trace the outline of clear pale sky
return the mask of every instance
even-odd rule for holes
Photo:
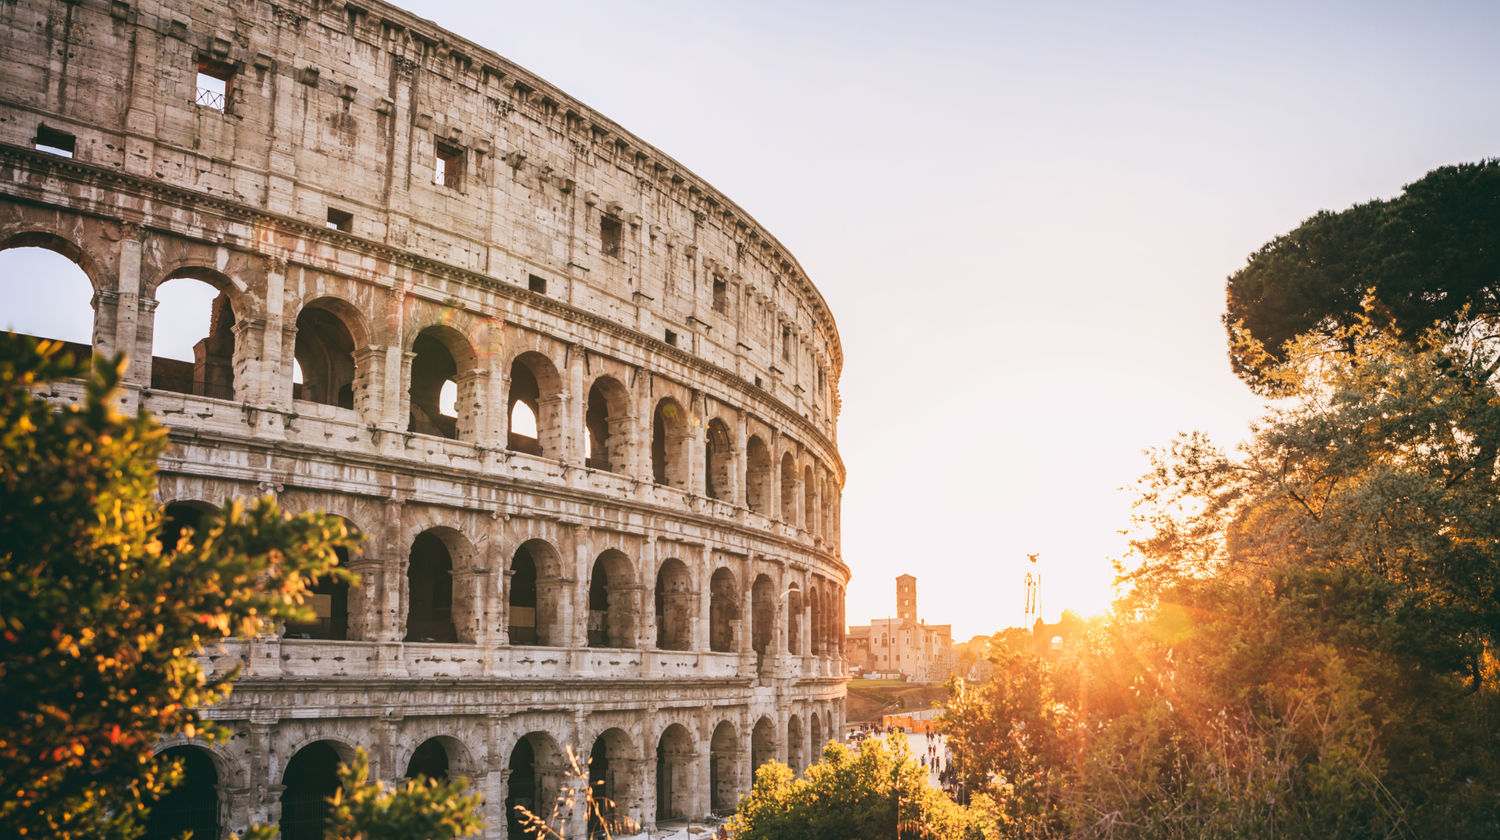
[[[1103,609],[1130,516],[1129,486],[1146,467],[1142,449],[1166,444],[1180,430],[1203,429],[1226,444],[1238,440],[1260,404],[1229,372],[1223,330],[1224,280],[1260,245],[1317,211],[1390,195],[1435,166],[1500,155],[1500,3],[1316,3],[696,2],[493,3],[407,0],[403,6],[513,60],[600,111],[710,181],[762,223],[796,255],[833,310],[845,348],[839,446],[849,474],[843,505],[843,555],[854,571],[846,609],[851,624],[894,613],[894,577],[917,575],[920,613],[930,623],[952,623],[957,639],[1021,623],[1026,554],[1041,554],[1043,615]]]

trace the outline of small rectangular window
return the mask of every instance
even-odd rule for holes
[[[712,307],[714,311],[722,314],[727,312],[728,306],[728,293],[727,282],[719,277],[713,280]]]
[[[76,143],[75,138],[72,134],[49,128],[44,125],[39,125],[33,146],[38,150],[69,158],[74,156]]]
[[[352,214],[348,212],[328,207],[327,212],[326,228],[343,231],[347,232],[351,230],[352,222]]]
[[[665,339],[666,343],[672,346],[677,346],[677,335],[674,331],[667,329],[669,330],[665,330]]]
[[[783,361],[790,361],[791,357],[791,328],[788,326],[782,326],[782,349],[781,356]]]
[[[620,255],[622,239],[622,226],[620,220],[605,216],[601,218],[600,232],[601,244],[601,252],[606,256],[618,258]]]
[[[197,105],[226,113],[230,112],[229,104],[232,90],[233,68],[225,63],[200,58],[197,67],[195,101]]]
[[[547,289],[547,283],[546,279],[532,273],[528,278],[528,287],[530,291],[542,294],[545,294]]]
[[[439,142],[436,146],[433,183],[452,189],[459,189],[463,182],[463,175],[464,153],[462,149],[448,144]]]

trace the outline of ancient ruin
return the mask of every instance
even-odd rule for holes
[[[775,758],[802,768],[844,723],[843,603],[849,572],[839,553],[839,501],[845,474],[834,442],[842,353],[831,312],[792,256],[729,198],[620,126],[478,44],[376,1],[15,0],[0,6],[0,249],[40,246],[72,258],[93,287],[79,305],[98,353],[131,355],[126,407],[145,406],[172,428],[159,491],[175,529],[232,497],[272,493],[291,511],[322,509],[341,515],[368,539],[347,561],[363,584],[318,589],[318,620],[209,654],[213,667],[244,666],[233,696],[211,712],[234,732],[228,743],[164,742],[190,762],[190,787],[159,811],[152,836],[188,826],[217,837],[255,822],[280,822],[286,840],[314,836],[336,762],[364,747],[377,778],[466,775],[483,795],[488,837],[515,836],[509,806],[546,807],[565,788],[592,785],[623,815],[648,826],[732,810],[757,764]],[[191,359],[152,358],[160,288],[203,282],[217,295]],[[584,836],[591,819],[580,806],[556,816],[571,838]],[[567,749],[590,761],[585,780],[566,773]]]

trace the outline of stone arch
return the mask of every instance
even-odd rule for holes
[[[68,259],[80,268],[94,290],[110,288],[107,279],[111,274],[94,254],[74,240],[51,229],[31,226],[35,223],[29,223],[23,228],[13,230],[0,239],[0,252],[21,248],[38,248],[54,252]]]
[[[811,746],[810,762],[814,763],[819,760],[825,743],[823,723],[819,712],[813,711],[809,717],[810,742]]]
[[[419,331],[411,343],[411,374],[407,384],[408,408],[407,431],[456,440],[472,440],[474,436],[474,408],[478,401],[477,387],[471,374],[474,369],[474,348],[464,336],[452,327],[435,324]]]
[[[788,525],[796,526],[797,522],[797,474],[794,457],[791,452],[787,452],[782,455],[780,466],[780,503],[779,518]]]
[[[776,759],[776,727],[770,716],[762,716],[757,721],[752,731],[751,744],[752,773],[757,770],[766,763]]]
[[[341,641],[350,639],[350,583],[324,575],[310,582],[306,605],[314,614],[312,620],[305,622],[286,622],[283,638],[297,638]],[[348,568],[351,559],[349,550],[341,546],[334,549],[338,567]]]
[[[710,620],[709,624],[710,650],[717,652],[731,652],[735,650],[738,626],[740,621],[740,593],[734,573],[728,567],[720,567],[714,571],[710,583]]]
[[[204,501],[192,500],[174,500],[164,505],[160,534],[159,538],[164,550],[173,550],[185,532],[200,533],[215,522],[220,513],[218,508]]]
[[[726,816],[736,809],[740,788],[738,779],[741,754],[737,730],[729,720],[720,722],[714,729],[710,742],[710,810],[716,816]]]
[[[425,777],[435,780],[446,780],[455,776],[466,776],[473,765],[472,759],[466,746],[459,740],[451,736],[441,735],[427,738],[417,745],[406,758],[403,776],[409,779]]]
[[[357,368],[358,353],[366,344],[366,331],[362,317],[351,304],[337,297],[320,297],[305,303],[296,316],[296,333],[293,352],[302,380],[299,384],[294,376],[291,392],[294,399],[351,409],[356,408],[356,391],[362,389],[361,372]]]
[[[691,577],[687,567],[680,559],[668,558],[661,563],[656,577],[654,593],[654,613],[656,625],[656,647],[663,650],[689,650],[692,644],[691,609]]]
[[[91,262],[81,248],[69,240],[48,232],[29,232],[14,235],[0,242],[0,276],[11,282],[0,286],[0,292],[7,301],[0,330],[10,329],[20,334],[62,342],[66,353],[77,358],[87,357],[95,342],[98,317],[94,304],[99,286],[87,263]],[[45,284],[49,290],[45,301],[11,284]],[[29,271],[46,271],[46,277],[30,276]]]
[[[776,600],[775,586],[769,575],[761,574],[756,578],[752,587],[752,646],[756,653],[763,657],[769,654],[774,641]]]
[[[152,342],[151,389],[229,400],[236,398],[237,372],[249,364],[246,348],[236,341],[236,323],[254,314],[247,298],[229,277],[213,269],[187,264],[169,271],[150,289],[156,305],[151,331]],[[167,350],[184,336],[201,336],[187,349]],[[207,322],[202,324],[203,312],[192,298],[206,298],[210,291],[214,296],[207,303]],[[168,288],[189,293],[185,297],[173,293],[164,300],[161,293]],[[183,312],[173,311],[179,299],[185,300]],[[196,289],[191,283],[203,284],[207,289]]]
[[[562,416],[563,383],[557,367],[550,358],[537,351],[527,351],[517,355],[510,365],[507,407],[508,449],[555,459],[562,458]],[[534,429],[520,428],[527,413]]]
[[[298,749],[289,760],[282,774],[281,813],[279,823],[281,840],[322,840],[329,807],[327,800],[339,787],[337,776],[338,765],[353,758],[353,750],[341,743],[329,740],[317,740]]]
[[[519,809],[526,811],[554,826],[567,817],[559,799],[567,765],[566,759],[556,740],[548,732],[532,731],[522,736],[511,750],[506,766],[509,771],[504,802],[507,826],[507,838],[527,837],[525,817]]]
[[[181,760],[183,769],[183,780],[178,786],[165,793],[152,807],[145,822],[144,840],[175,840],[186,831],[192,831],[194,837],[218,838],[221,834],[226,803],[222,795],[227,775],[221,771],[223,760],[211,750],[196,744],[181,744],[157,750],[157,757]]]
[[[656,823],[685,818],[692,813],[692,781],[690,777],[694,755],[694,740],[688,728],[679,723],[672,723],[665,728],[657,743],[656,756]]]
[[[631,415],[630,394],[623,384],[612,376],[602,375],[595,379],[589,390],[585,417],[587,444],[586,466],[594,469],[616,472],[623,472],[630,461],[632,443],[631,434],[634,419]]]
[[[562,580],[562,559],[552,545],[541,539],[531,539],[522,544],[513,555],[509,569],[508,592],[509,640],[512,645],[562,646],[568,643],[567,634],[560,625],[565,585]]]
[[[588,837],[594,837],[608,831],[608,836],[617,837],[635,830],[635,825],[629,815],[631,803],[636,799],[639,780],[635,778],[639,755],[635,744],[627,732],[619,727],[612,727],[599,734],[594,741],[589,754],[587,767],[588,783]]]
[[[786,635],[787,653],[796,655],[801,653],[801,632],[803,604],[802,593],[795,582],[789,586],[786,595]]]
[[[686,490],[691,488],[689,461],[693,431],[688,413],[674,397],[663,397],[655,406],[652,422],[652,444],[651,455],[654,481],[658,484]]]
[[[805,745],[803,738],[803,729],[799,715],[794,713],[788,717],[787,726],[787,763],[794,773],[800,774],[806,768]]]
[[[437,527],[423,531],[413,540],[407,567],[406,588],[407,620],[404,640],[410,642],[459,642],[454,606],[455,602],[454,572],[456,555],[461,556],[462,536],[450,528]]]
[[[720,419],[716,417],[709,421],[705,433],[705,479],[704,486],[707,497],[725,501],[732,501],[734,497],[733,477],[734,467],[734,454],[732,440],[727,425]]]
[[[633,565],[626,555],[614,548],[600,554],[593,565],[590,575],[587,638],[589,647],[632,648],[636,646],[636,585]]]
[[[771,514],[772,466],[769,448],[758,435],[753,435],[748,438],[746,449],[746,463],[745,496],[747,507],[752,511],[766,515]]]

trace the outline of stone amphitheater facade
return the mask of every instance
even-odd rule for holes
[[[362,579],[354,589],[319,583],[316,621],[208,653],[213,668],[243,667],[232,697],[209,712],[233,733],[226,743],[164,742],[190,764],[190,790],[163,807],[152,833],[189,825],[222,835],[254,822],[282,822],[284,838],[313,837],[333,762],[365,748],[377,778],[462,774],[483,794],[487,837],[516,836],[511,805],[537,809],[586,784],[615,804],[605,816],[654,825],[731,809],[759,764],[775,757],[801,769],[844,724],[843,602],[850,571],[839,555],[839,499],[845,475],[835,444],[842,351],[830,309],[789,252],[729,198],[627,130],[497,54],[397,8],[374,1],[13,0],[0,5],[0,249],[40,245],[72,258],[92,284],[93,349],[131,356],[125,406],[144,406],[171,428],[158,491],[175,529],[233,497],[273,493],[286,509],[332,511],[367,538],[346,562]],[[152,357],[158,288],[187,279],[218,290],[192,362]],[[573,838],[599,826],[580,804],[552,816]],[[588,763],[585,780],[569,773],[567,751]],[[77,400],[80,387],[63,384],[55,399]]]

